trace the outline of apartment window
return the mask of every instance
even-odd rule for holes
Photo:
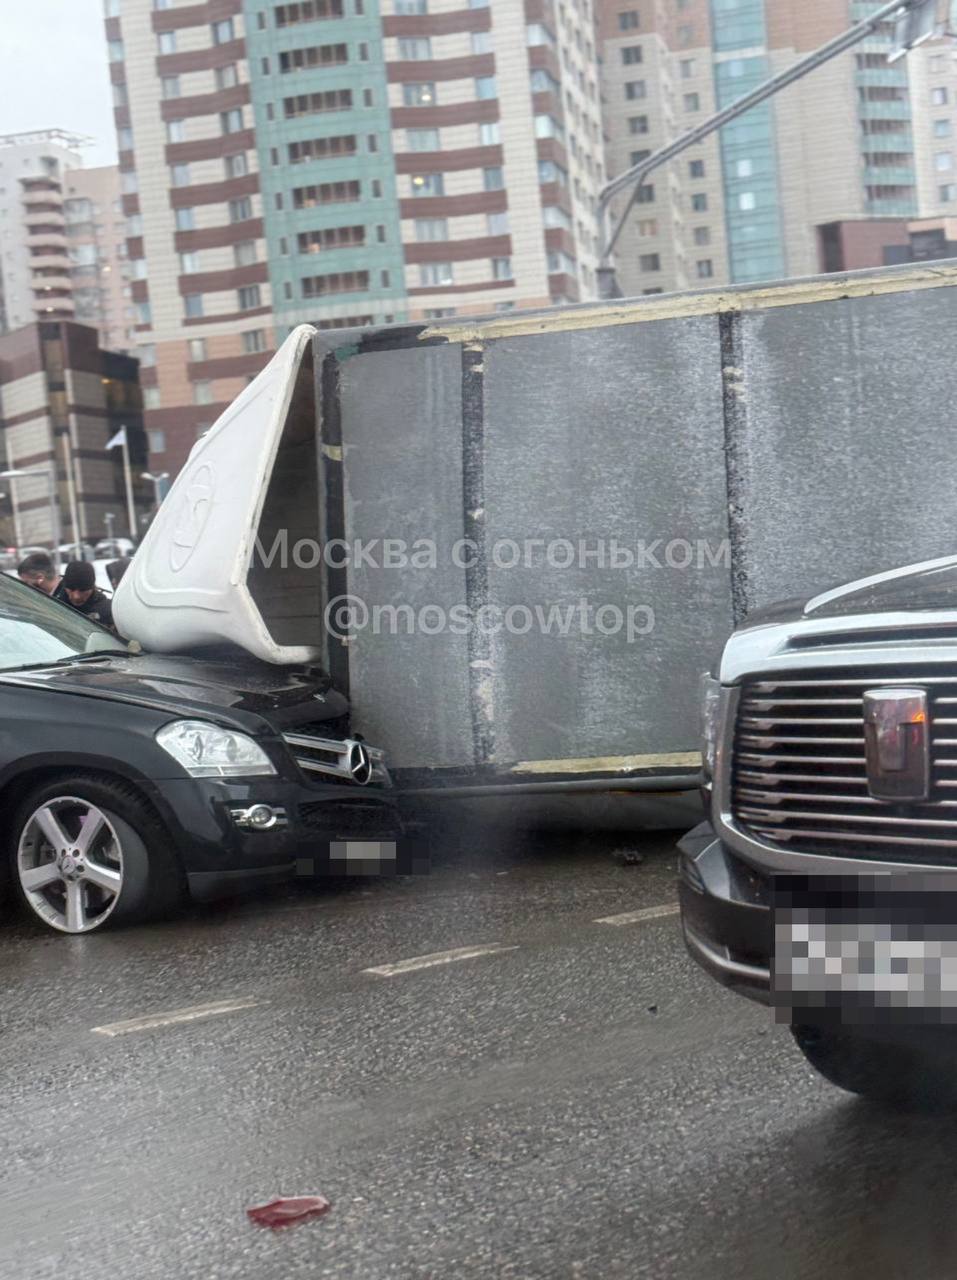
[[[554,138],[564,141],[565,134],[564,129],[560,122],[550,115],[536,115],[534,119],[534,130],[536,138]]]
[[[641,163],[648,158],[651,153],[647,148],[642,150],[637,150],[630,153],[630,165],[633,167]]]
[[[743,211],[753,211],[756,207],[756,195],[752,192],[744,192],[739,195],[738,200],[739,209]]]
[[[654,184],[646,184],[638,187],[637,203],[653,203],[655,199],[655,188]]]
[[[436,151],[440,149],[439,129],[429,128],[427,129],[406,129],[406,144],[409,151]]]
[[[118,18],[121,16],[120,11],[120,0],[104,0],[104,17],[109,18]]]
[[[471,32],[471,51],[473,55],[479,55],[493,52],[493,40],[491,31]]]
[[[412,175],[411,182],[413,196],[439,196],[444,194],[444,178],[442,173]]]
[[[280,4],[275,9],[275,22],[278,27],[324,19],[341,18],[344,14],[342,0],[301,0],[297,3]]]
[[[158,37],[158,50],[161,55],[171,54],[176,52],[176,32],[174,31],[160,33]]]
[[[143,407],[147,410],[155,410],[161,408],[161,402],[160,389],[156,386],[148,386],[143,388]]]
[[[152,321],[151,316],[151,308],[149,302],[140,302],[135,305],[136,324],[141,325],[151,325]]]
[[[215,70],[215,79],[217,90],[224,90],[238,85],[238,69],[236,64],[229,64]]]
[[[235,244],[233,248],[235,265],[239,268],[257,263],[257,245],[255,240],[247,240]]]
[[[165,432],[160,429],[150,429],[147,433],[149,452],[154,455],[158,454],[162,454],[166,452],[166,441]]]
[[[320,91],[288,97],[283,100],[284,117],[288,119],[311,115],[352,109],[353,104],[353,95],[350,89],[337,89]]]
[[[184,306],[184,311],[186,318],[198,318],[203,316],[203,294],[189,294],[184,296],[183,300]]]
[[[499,122],[480,123],[479,130],[479,141],[480,145],[495,145],[500,143],[501,139],[500,126]]]
[[[287,148],[289,163],[296,164],[329,156],[354,155],[357,150],[357,140],[355,135],[335,135],[289,143]]]
[[[572,220],[565,210],[555,205],[543,207],[542,212],[543,225],[547,228],[562,228],[571,232],[573,228]]]
[[[188,164],[181,163],[172,165],[170,170],[171,180],[171,186],[178,187],[189,185],[190,181],[190,168]]]
[[[476,78],[474,84],[476,98],[480,100],[487,100],[497,98],[497,84],[495,76],[486,76]]]
[[[529,47],[547,46],[554,48],[556,44],[556,38],[549,29],[540,23],[531,23],[526,26],[526,42]],[[566,58],[567,67],[567,55],[563,54]]]
[[[499,190],[504,188],[504,169],[500,166],[493,166],[484,168],[483,173],[483,186],[486,191]]]
[[[398,59],[418,61],[432,59],[431,37],[403,37],[398,39]]]
[[[650,238],[658,235],[658,221],[655,219],[643,219],[638,221],[637,226],[638,234],[640,238]]]
[[[624,89],[626,100],[635,100],[644,99],[647,95],[647,86],[644,80],[625,81]]]
[[[428,12],[427,0],[395,0],[395,13],[398,15],[422,15]]]
[[[639,256],[639,267],[642,272],[655,272],[661,270],[661,262],[659,254],[645,254]]]
[[[939,198],[942,203],[954,202],[957,198],[957,184],[947,184],[939,187]]]
[[[694,112],[700,110],[700,95],[697,93],[688,93],[684,95],[683,102],[684,110]]]
[[[951,152],[938,152],[935,156],[935,167],[938,172],[945,172],[953,169],[953,156]]]
[[[678,43],[680,47],[687,47],[692,44],[694,37],[694,30],[692,26],[688,24],[684,24],[678,27]]]
[[[279,53],[279,68],[281,75],[301,70],[346,64],[348,60],[348,46],[344,43],[296,48]]]
[[[108,61],[113,62],[123,61],[124,57],[124,46],[122,40],[110,40],[108,43]]]
[[[425,263],[420,265],[419,271],[420,283],[421,287],[431,287],[452,285],[454,280],[452,263]]]
[[[447,241],[449,237],[448,220],[444,218],[427,218],[414,220],[416,241]]]
[[[193,274],[200,271],[199,255],[195,252],[185,252],[180,254],[180,272],[183,274]]]
[[[117,131],[118,147],[120,151],[133,149],[134,144],[134,138],[132,129],[128,127],[122,127]]]
[[[952,127],[950,119],[941,119],[934,122],[934,136],[939,138],[950,137],[952,133]]]
[[[367,291],[369,287],[369,271],[352,271],[304,278],[301,283],[302,297],[309,298],[338,293]]]
[[[213,23],[211,28],[213,43],[218,45],[232,41],[234,38],[234,24],[232,18],[227,18]]]
[[[382,183],[380,179],[373,179],[371,183],[371,193],[372,197],[377,199],[382,197]]]
[[[496,280],[510,280],[513,278],[512,261],[510,257],[496,257],[491,259],[492,274],[492,278]]]
[[[168,121],[166,126],[167,142],[173,144],[184,141],[185,135],[185,126],[183,120]]]
[[[248,160],[246,152],[241,152],[224,158],[224,167],[227,180],[244,176],[248,173]]]
[[[259,284],[240,288],[237,292],[238,307],[240,311],[247,311],[260,307],[261,303],[261,292]]]
[[[712,259],[705,259],[703,260],[698,260],[696,264],[697,277],[700,279],[711,279],[714,275],[714,268]]]
[[[486,219],[487,227],[487,234],[490,236],[498,236],[508,234],[510,229],[509,224],[509,216],[507,212],[495,212],[487,215]]]
[[[427,106],[434,105],[436,101],[436,87],[434,83],[408,83],[403,85],[403,105],[408,106]]]
[[[709,227],[705,226],[695,227],[693,234],[694,242],[696,246],[708,246],[711,242],[711,231]]]
[[[220,113],[220,117],[221,133],[226,134],[237,132],[243,130],[243,114],[241,108],[235,108]]]
[[[180,76],[166,76],[161,78],[161,91],[163,99],[175,99],[181,96]]]
[[[136,194],[138,191],[138,181],[136,171],[129,170],[121,173],[121,191],[125,194]]]
[[[469,0],[469,9],[477,9],[489,7],[490,0]]]
[[[568,174],[566,170],[551,160],[538,160],[538,176],[540,185],[555,182],[564,187],[568,187]]]
[[[193,399],[193,403],[197,405],[207,405],[214,402],[214,398],[212,384],[210,380],[203,379],[192,382]]]
[[[455,308],[430,308],[424,310],[424,315],[425,319],[432,320],[454,317],[457,313]],[[474,3],[472,7],[478,7]]]
[[[361,197],[361,188],[358,180],[328,183],[306,186],[292,189],[293,207],[297,209],[309,208],[328,204],[359,201]]]
[[[203,338],[196,338],[189,341],[188,346],[189,362],[193,363],[204,362],[207,358],[207,353],[206,340]]]
[[[680,74],[682,79],[688,79],[693,78],[695,71],[695,60],[691,58],[680,60]]]
[[[267,346],[265,330],[259,329],[244,332],[242,336],[243,350],[244,354],[252,354],[265,351]]]
[[[698,212],[706,211],[708,207],[708,199],[706,194],[702,193],[696,193],[691,196],[691,207],[693,211]]]
[[[365,242],[365,228],[362,224],[352,226],[323,228],[299,233],[297,237],[297,249],[300,254],[313,254],[344,247],[362,246]]]
[[[624,46],[621,50],[621,60],[624,65],[634,65],[643,62],[643,49],[641,45],[635,45],[633,46]]]
[[[552,92],[560,97],[561,91],[561,85],[550,72],[543,68],[533,68],[530,74],[530,83],[533,92]]]
[[[634,10],[623,11],[618,13],[618,29],[623,32],[640,28],[640,17],[639,10]]]
[[[947,105],[949,100],[949,95],[947,87],[938,87],[933,89],[932,88],[931,99],[933,105],[938,106]]]
[[[742,159],[737,162],[736,169],[736,173],[738,177],[749,177],[753,176],[753,161],[750,159]]]
[[[689,162],[689,175],[692,179],[705,177],[705,163],[703,159],[696,159]]]
[[[228,205],[229,219],[231,223],[238,223],[252,218],[253,214],[252,203],[250,197],[241,197],[241,198],[230,200]]]
[[[629,132],[633,135],[647,134],[649,131],[649,117],[646,115],[628,117]]]
[[[195,212],[193,208],[178,208],[175,212],[175,223],[177,231],[190,231],[195,229]]]

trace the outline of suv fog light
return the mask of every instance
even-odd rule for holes
[[[265,804],[257,804],[247,808],[230,810],[231,815],[237,826],[246,829],[261,831],[273,829],[278,826],[285,826],[287,821],[284,808],[274,808]]]

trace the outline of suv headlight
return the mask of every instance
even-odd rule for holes
[[[700,679],[700,700],[702,723],[702,755],[705,778],[709,780],[714,777],[719,729],[719,721],[721,690],[720,682],[706,672]]]
[[[166,725],[156,733],[155,738],[159,746],[171,756],[193,777],[241,777],[271,775],[277,773],[274,765],[259,745],[247,735],[198,720],[180,720]]]

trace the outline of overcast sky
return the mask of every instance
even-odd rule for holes
[[[95,143],[83,150],[85,166],[116,162],[116,149],[101,0],[0,0],[0,134],[58,128],[90,136]]]

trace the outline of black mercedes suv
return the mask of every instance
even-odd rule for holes
[[[693,957],[720,982],[753,999],[773,1003],[808,1060],[831,1081],[851,1091],[884,1099],[954,1099],[957,1064],[957,558],[946,558],[861,580],[802,602],[785,603],[755,615],[730,638],[715,674],[703,683],[705,792],[711,819],[682,840],[679,887],[685,940]]]
[[[3,835],[2,877],[37,918],[56,931],[75,934],[169,909],[185,894],[200,898],[299,874],[368,869],[378,846],[387,865],[400,828],[397,808],[382,753],[349,733],[348,703],[318,670],[280,668],[246,659],[231,661],[140,654],[82,615],[5,575],[0,575],[0,817]]]

